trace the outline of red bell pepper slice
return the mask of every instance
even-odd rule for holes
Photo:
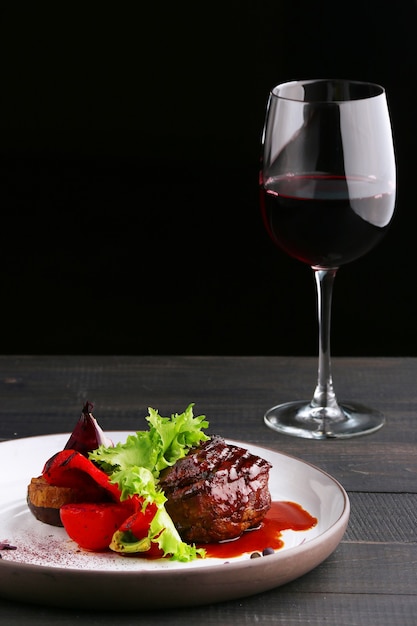
[[[150,524],[157,510],[157,506],[153,503],[148,504],[143,510],[143,499],[135,496],[122,502],[67,504],[62,506],[60,510],[61,521],[69,537],[81,547],[87,550],[98,552],[107,550],[116,531],[131,532],[138,541],[147,536]],[[155,557],[164,555],[159,549],[157,545],[151,544],[150,549],[144,554]]]
[[[149,502],[144,509],[144,498],[134,496],[122,502],[120,500],[121,492],[118,486],[110,482],[108,475],[80,452],[69,449],[58,452],[46,462],[43,471],[43,475],[48,483],[55,486],[78,488],[83,489],[89,484],[95,484],[108,495],[112,502],[102,502],[103,498],[98,498],[97,502],[70,504],[62,506],[60,512],[61,520],[68,535],[82,548],[93,551],[102,551],[108,549],[114,533],[118,530],[131,533],[138,541],[147,536],[150,524],[157,510],[157,505]],[[158,548],[152,545],[152,556],[162,556]]]
[[[45,465],[42,473],[46,481],[51,485],[64,487],[81,488],[85,486],[87,482],[92,481],[105,490],[113,500],[119,502],[121,494],[119,487],[115,484],[110,482],[108,475],[94,464],[94,463],[79,452],[69,449],[58,452],[47,461]]]
[[[131,532],[137,540],[139,540],[147,536],[148,534],[150,524],[157,511],[157,505],[154,503],[148,503],[145,509],[142,511],[143,503],[143,499],[138,497],[136,507],[136,511],[122,523],[119,529],[122,532]]]
[[[66,504],[61,507],[60,512],[61,521],[69,537],[82,548],[90,551],[97,552],[107,551],[112,540],[113,535],[127,517],[131,515],[133,506],[131,500],[126,500],[121,502]]]

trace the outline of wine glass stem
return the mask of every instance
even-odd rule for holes
[[[318,381],[311,404],[315,407],[332,408],[339,409],[333,386],[331,368],[330,343],[331,317],[331,310],[333,286],[337,268],[325,269],[317,268],[313,268],[315,278],[317,293],[317,299],[319,330],[319,350],[318,373]]]

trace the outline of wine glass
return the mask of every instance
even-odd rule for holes
[[[339,267],[364,255],[381,240],[388,228],[394,212],[396,188],[396,172],[392,133],[385,91],[380,85],[356,81],[319,79],[287,82],[277,86],[270,92],[262,141],[263,152],[260,175],[261,209],[265,226],[274,243],[290,255],[312,267],[316,283],[319,329],[318,381],[311,401],[293,401],[273,407],[264,414],[264,422],[274,430],[291,435],[315,439],[351,437],[375,431],[384,424],[384,416],[379,412],[355,403],[339,404],[333,388],[330,351],[330,325],[333,282]]]

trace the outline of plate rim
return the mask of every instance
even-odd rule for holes
[[[328,544],[323,557],[312,567],[283,582],[288,582],[313,569],[330,556],[340,542],[345,532],[350,516],[350,502],[348,494],[342,484],[325,470],[310,462],[289,453],[278,451],[266,445],[224,437],[226,442],[251,449],[256,448],[294,461],[317,471],[333,484],[341,494],[343,501],[341,513],[335,521],[318,535],[303,543],[276,552],[261,559],[249,559],[232,562],[232,573],[247,569],[249,565],[255,576],[264,570],[268,564],[270,570],[274,565],[291,561],[295,552],[298,560],[306,554],[316,550],[320,545]],[[63,580],[75,578],[81,582],[94,576],[98,581],[105,579],[111,583],[116,580],[132,580],[140,576],[142,580],[162,579],[161,583],[167,580],[177,580],[186,574],[191,576],[198,571],[200,576],[212,575],[214,577],[225,573],[225,562],[215,563],[206,568],[194,567],[192,563],[188,563],[186,568],[129,570],[105,569],[80,569],[8,560],[4,557],[0,562],[0,579],[14,571],[24,577],[44,575],[49,572]],[[18,438],[0,442],[0,447],[15,444],[23,440],[27,442],[69,436],[69,433],[62,432]],[[127,436],[137,431],[109,430],[105,432],[110,438]],[[190,606],[196,603],[171,603],[166,604],[166,608],[178,606]],[[218,600],[243,598],[239,592]],[[262,587],[261,591],[270,589],[285,583],[274,584],[272,580],[271,585]],[[0,590],[0,596],[14,599]],[[66,606],[60,602],[54,606]],[[212,597],[209,602],[217,602]],[[206,602],[195,602],[200,605]],[[114,607],[118,610],[125,607]],[[44,605],[51,603],[39,602]]]

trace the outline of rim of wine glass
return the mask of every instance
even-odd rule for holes
[[[272,97],[282,100],[292,101],[306,104],[310,103],[315,104],[336,104],[346,102],[365,100],[386,94],[385,88],[378,83],[367,81],[352,80],[348,79],[320,78],[322,79],[305,79],[285,81],[278,84],[272,88],[270,92]],[[303,98],[302,95],[296,96],[284,95],[281,91],[292,89],[293,92],[295,87],[301,87],[321,83],[326,83],[335,87],[339,85],[356,87],[368,89],[368,93],[364,93],[360,96],[345,98],[347,97],[319,98]]]

